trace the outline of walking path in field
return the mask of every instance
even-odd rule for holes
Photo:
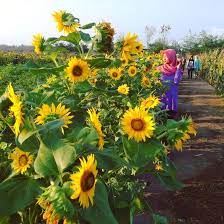
[[[197,126],[198,133],[196,137],[190,140],[185,146],[183,152],[176,152],[170,156],[177,167],[178,173],[178,178],[185,183],[185,187],[179,191],[175,192],[168,192],[163,190],[157,183],[151,186],[153,193],[146,193],[146,197],[148,197],[155,211],[172,219],[171,224],[224,224],[224,99],[217,95],[213,87],[203,80],[195,79],[190,80],[184,79],[180,85],[179,99],[180,115],[191,115]],[[140,219],[135,223],[147,223]]]

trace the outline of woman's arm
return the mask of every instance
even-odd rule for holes
[[[181,64],[182,63],[178,64],[176,72],[174,78],[174,84],[180,84],[178,83],[182,80],[183,74],[183,70],[181,68]]]

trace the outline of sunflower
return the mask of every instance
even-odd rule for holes
[[[154,162],[153,160],[153,164],[155,165],[155,170],[160,171],[164,170],[162,165],[162,161],[160,161],[157,157]]]
[[[30,167],[33,162],[33,157],[29,152],[25,152],[19,149],[20,148],[15,148],[15,150],[9,155],[9,159],[13,160],[12,164],[11,165],[13,170],[17,173],[25,173],[28,168],[30,168]]]
[[[121,78],[121,74],[122,70],[119,68],[113,68],[109,69],[109,74],[111,78],[115,80],[119,80]]]
[[[196,129],[196,125],[192,120],[192,118],[189,118],[190,123],[189,123],[187,132],[190,134],[192,134],[196,136],[197,132]]]
[[[124,67],[128,65],[128,60],[125,58],[120,58],[120,60],[122,64],[123,67],[124,65]]]
[[[182,151],[183,147],[183,143],[181,139],[180,139],[176,141],[174,145],[177,151]]]
[[[76,32],[80,25],[79,23],[79,19],[75,18],[72,14],[66,12],[66,11],[61,10],[57,12],[54,12],[52,15],[57,23],[57,28],[59,32],[64,31],[64,33],[68,34],[69,33]]]
[[[122,43],[121,52],[121,58],[124,58],[128,60],[132,60],[134,59],[134,55],[138,54],[141,51],[139,51],[141,44],[142,43],[137,40],[138,36],[135,34],[131,35],[133,34],[128,33],[124,38]]]
[[[142,58],[143,56],[142,52],[143,50],[143,44],[140,42],[138,42],[135,48],[136,48],[137,52],[140,54],[141,53]]]
[[[147,140],[146,139],[146,137],[151,138],[153,134],[153,132],[155,128],[155,123],[152,115],[148,113],[145,109],[137,107],[133,108],[135,109],[130,108],[128,111],[126,111],[121,120],[122,129],[124,133],[128,135],[129,139],[134,139],[138,142]]]
[[[148,77],[144,76],[143,77],[141,81],[142,87],[146,88],[151,86],[151,83]]]
[[[40,34],[35,34],[37,35],[33,35],[33,39],[32,44],[34,47],[34,49],[35,53],[39,55],[42,51],[43,53],[44,47],[44,41],[45,43],[44,37]]]
[[[196,127],[195,129],[195,124],[192,120],[192,118],[189,118],[189,123],[187,129],[183,134],[181,138],[177,140],[176,141],[174,145],[177,151],[182,151],[184,142],[185,142],[190,139],[190,134],[195,135],[197,134]]]
[[[98,115],[93,107],[91,110],[90,108],[87,112],[89,115],[89,120],[90,122],[94,127],[95,128],[99,138],[99,143],[98,141],[99,149],[102,150],[103,150],[104,142],[104,135],[102,131],[102,126],[99,120],[99,113]]]
[[[44,104],[43,103],[42,108],[39,109],[39,115],[36,119],[35,122],[40,125],[44,124],[51,121],[58,119],[62,119],[64,123],[61,128],[62,130],[62,132],[64,132],[63,128],[68,128],[68,125],[72,123],[71,119],[74,117],[70,115],[71,113],[68,108],[67,110],[64,105],[62,107],[61,103],[57,105],[59,106],[56,107],[52,102],[51,106]]]
[[[131,65],[128,70],[128,73],[130,77],[132,77],[136,75],[137,74],[137,70],[136,66],[132,65]]]
[[[87,62],[81,59],[76,59],[78,58],[75,57],[71,58],[68,64],[68,66],[65,70],[66,73],[71,82],[75,83],[77,82],[81,82],[85,80],[90,76],[91,72],[91,71]]]
[[[14,128],[15,134],[17,137],[20,132],[20,127],[22,126],[23,122],[23,117],[24,113],[22,111],[22,102],[20,100],[19,96],[16,95],[12,86],[11,83],[8,86],[8,96],[13,105],[11,106],[9,110],[13,113],[15,119]]]
[[[119,86],[117,90],[119,93],[126,95],[129,93],[129,86],[128,88],[127,84],[122,84],[124,85]]]
[[[158,98],[155,96],[152,95],[147,98],[142,100],[141,104],[141,108],[142,107],[146,109],[152,109],[159,105],[160,101],[159,98]]]
[[[87,157],[87,161],[85,158],[80,159],[81,166],[79,167],[79,171],[73,174],[71,174],[70,178],[72,182],[71,185],[71,189],[74,191],[71,197],[71,199],[75,199],[79,198],[79,202],[81,207],[86,208],[88,208],[90,204],[89,201],[93,206],[93,200],[95,192],[96,178],[98,172],[96,168],[97,164],[97,162],[95,159],[93,154],[92,154]]]

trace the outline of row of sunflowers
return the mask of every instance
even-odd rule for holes
[[[14,90],[13,83],[9,84],[5,92],[0,99],[1,138],[0,179],[0,217],[5,220],[18,220],[13,223],[55,223],[84,223],[99,224],[132,223],[136,214],[145,212],[150,213],[156,224],[159,216],[153,213],[149,203],[145,200],[144,195],[147,185],[151,186],[146,179],[141,179],[141,174],[148,173],[157,178],[168,190],[175,190],[184,186],[176,178],[176,169],[168,155],[173,150],[182,150],[184,144],[191,136],[196,134],[192,118],[182,118],[179,122],[168,118],[165,110],[161,110],[160,96],[166,89],[159,80],[160,74],[156,69],[162,62],[161,55],[143,52],[143,45],[138,39],[137,35],[129,33],[114,44],[113,37],[115,32],[110,23],[103,22],[98,24],[92,23],[81,25],[80,20],[66,11],[58,11],[53,14],[59,32],[65,32],[62,36],[46,39],[40,34],[34,35],[33,43],[36,54],[51,59],[53,64],[33,64],[24,65],[24,70],[31,72],[35,75],[48,75],[47,81],[33,86],[33,90],[29,92],[22,88]],[[73,47],[75,54],[62,57],[61,53],[68,44]],[[95,30],[93,37],[88,33],[91,29]],[[89,47],[84,49],[84,45]]]
[[[223,79],[224,69],[224,63],[223,59],[224,55],[224,50],[222,49],[217,49],[212,51],[201,54],[200,57],[202,61],[202,69],[201,73],[206,80],[217,89],[217,90],[220,94],[224,94],[224,88],[223,84],[224,78]]]

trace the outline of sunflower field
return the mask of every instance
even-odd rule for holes
[[[215,87],[218,92],[223,95],[224,93],[224,84],[223,86],[224,78],[224,59],[223,61],[224,55],[224,50],[222,49],[215,49],[217,50],[209,51],[211,52],[201,54],[202,65],[202,69],[201,74],[202,74],[204,79],[206,79],[209,83],[210,84]]]
[[[181,151],[184,143],[196,132],[192,119],[185,117],[178,121],[170,119],[165,111],[161,109],[160,97],[166,89],[160,82],[160,74],[156,69],[162,62],[161,55],[143,52],[143,45],[136,34],[128,34],[114,43],[113,37],[115,32],[110,23],[103,22],[98,24],[92,23],[84,25],[71,14],[65,11],[57,11],[53,15],[59,32],[64,33],[57,37],[46,38],[41,34],[34,35],[33,40],[34,50],[38,57],[48,59],[40,63],[34,60],[24,64],[21,68],[25,74],[29,74],[26,79],[36,76],[40,79],[27,88],[21,85],[14,86],[14,82],[8,84],[0,99],[0,223],[22,223],[31,224],[46,223],[50,224],[65,223],[113,224],[120,223],[133,223],[135,214],[144,213],[150,213],[156,224],[161,217],[153,212],[148,201],[144,197],[144,191],[149,184],[146,179],[141,179],[141,175],[148,173],[156,178],[169,190],[178,190],[184,185],[176,179],[176,167],[169,158],[169,152],[173,150]],[[68,44],[74,48],[74,53],[65,54],[65,49]]]

